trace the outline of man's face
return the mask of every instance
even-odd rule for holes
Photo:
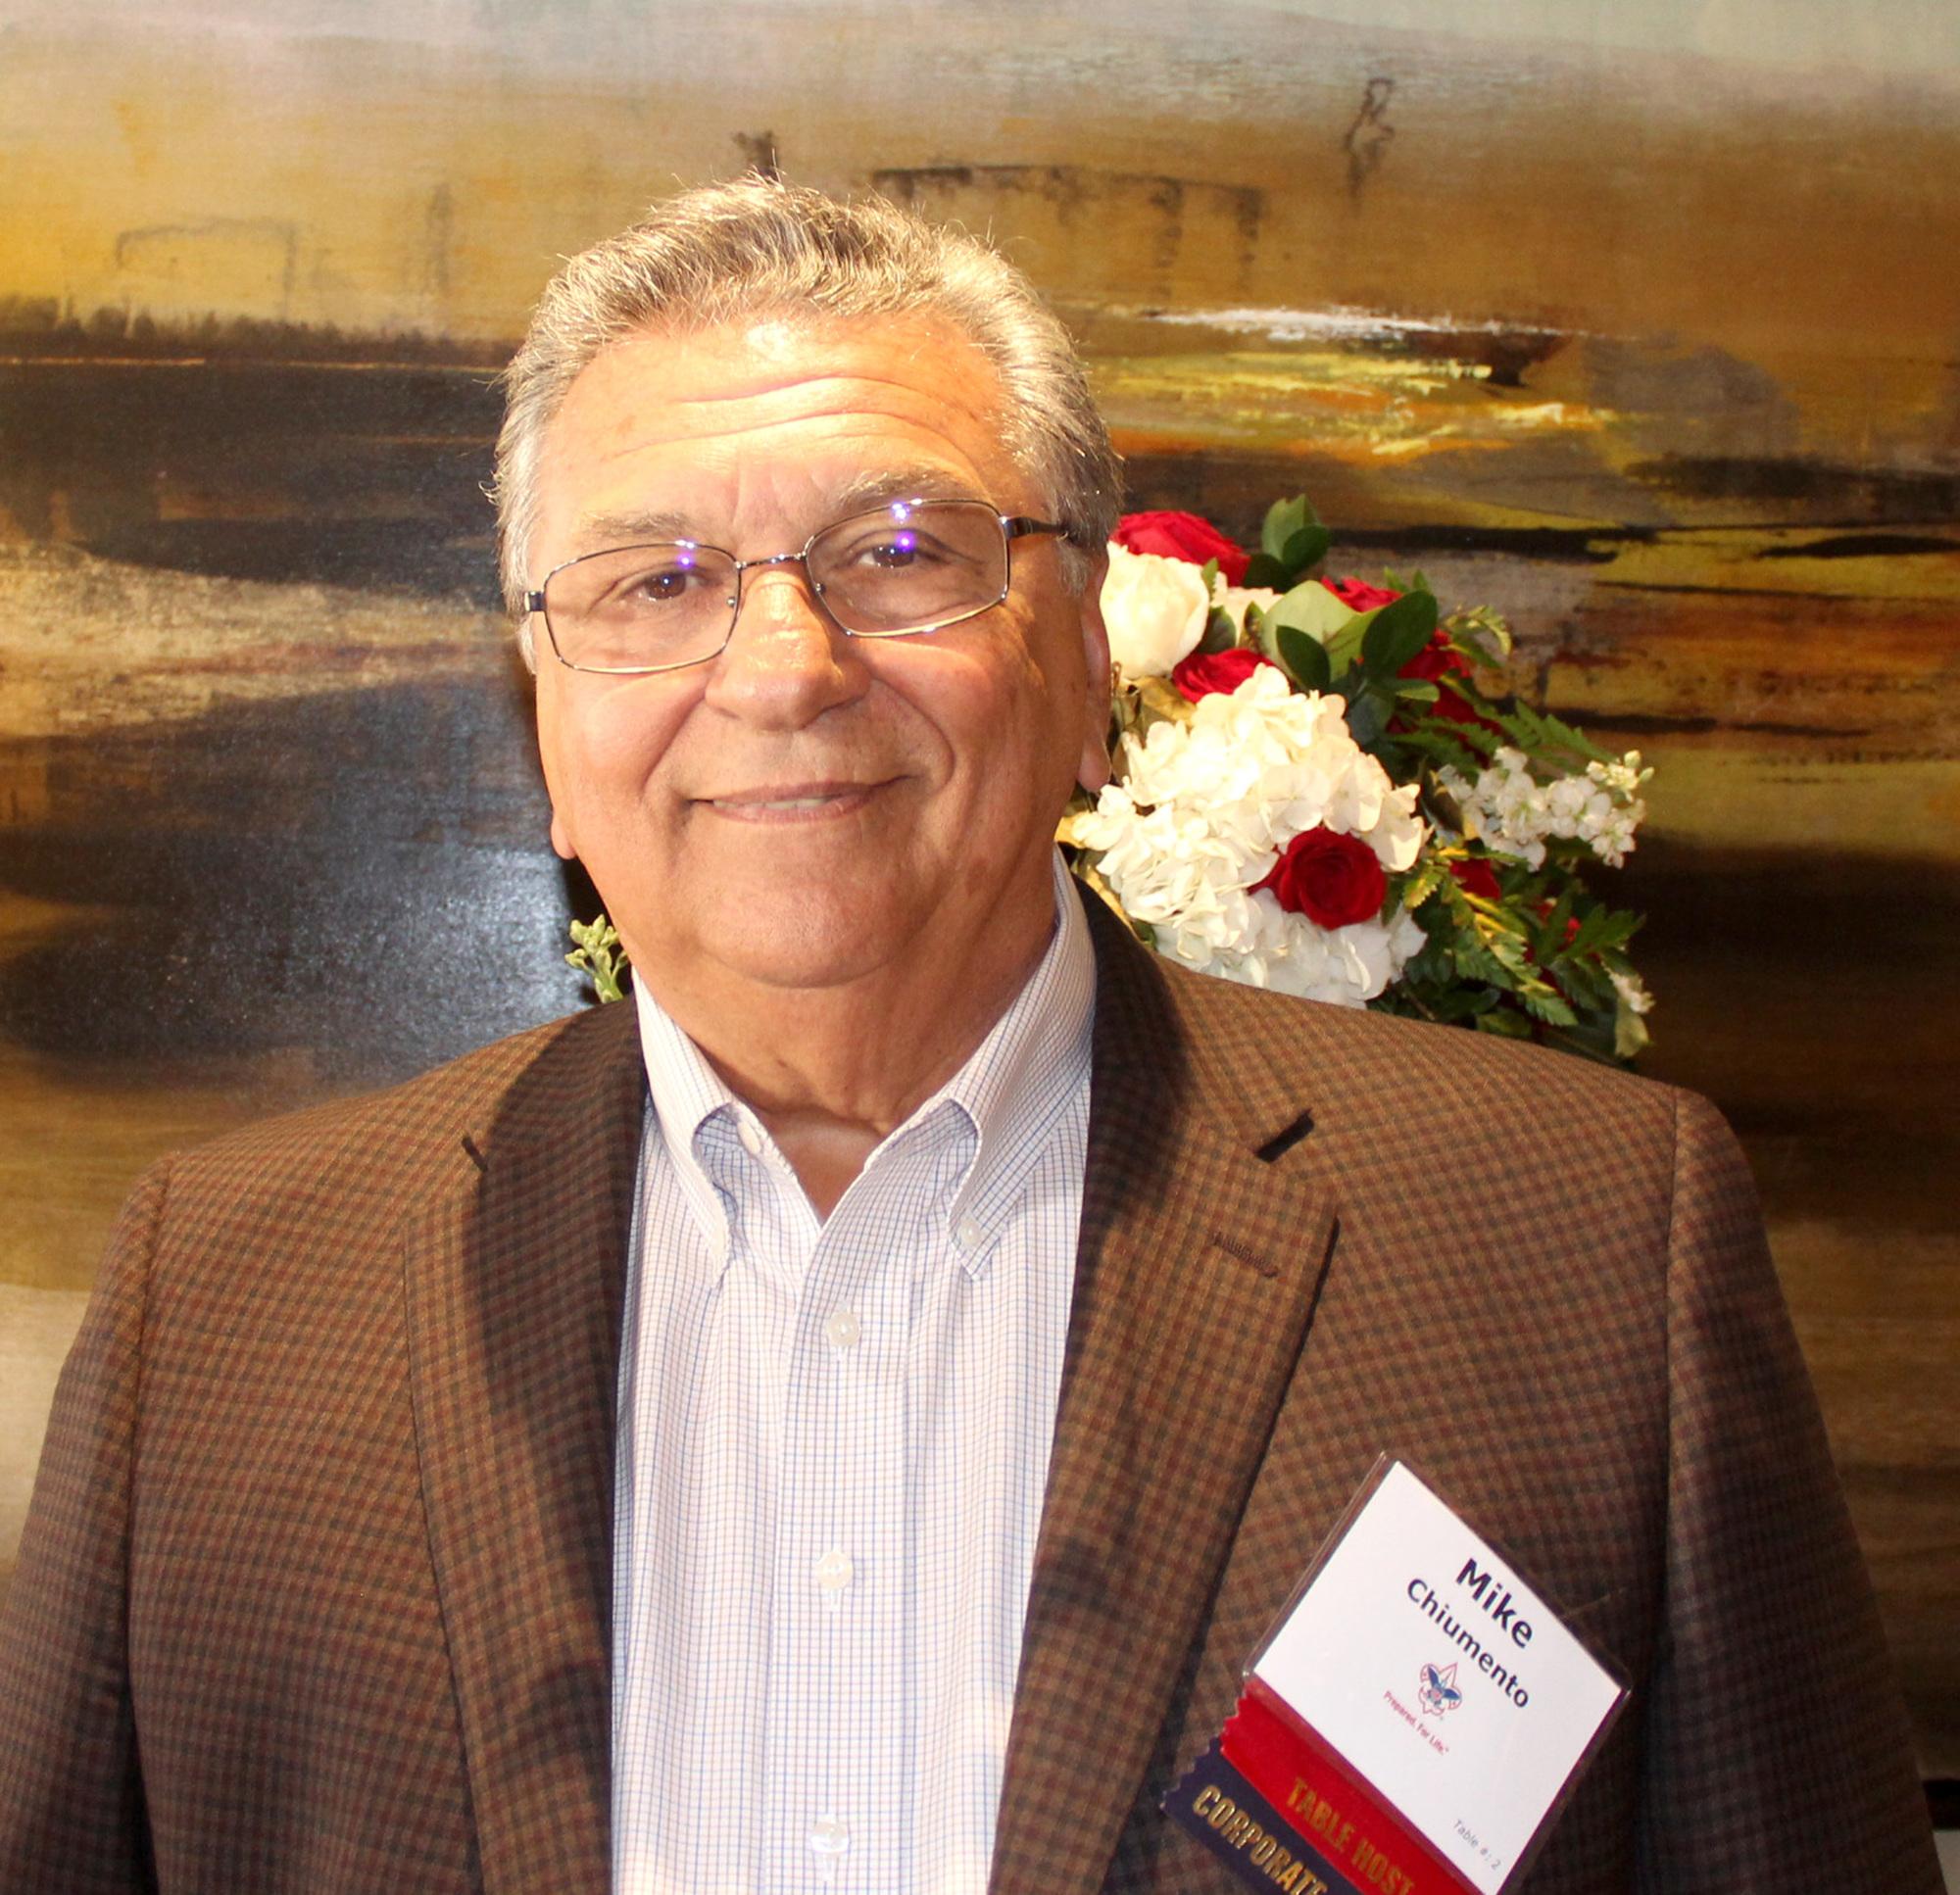
[[[788,988],[829,987],[912,963],[957,982],[983,930],[1031,952],[1048,931],[1050,839],[1073,781],[1102,781],[1107,661],[1094,581],[1079,598],[1067,591],[1054,539],[1016,541],[1011,593],[1001,606],[940,632],[879,640],[847,638],[811,601],[800,564],[748,572],[734,637],[715,659],[639,678],[572,672],[557,662],[539,627],[538,721],[557,850],[583,861],[652,991],[710,991],[717,974]],[[843,325],[766,318],[676,337],[644,336],[607,350],[575,381],[545,441],[530,583],[566,559],[640,540],[690,538],[752,559],[800,549],[813,532],[861,506],[866,482],[900,475],[904,497],[983,499],[1002,513],[1043,513],[1040,498],[1000,443],[998,377],[977,347],[934,319],[910,318]]]

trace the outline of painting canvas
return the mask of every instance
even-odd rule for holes
[[[1906,0],[1384,0],[873,7],[843,0],[179,0],[14,5],[0,28],[0,1577],[10,1568],[52,1381],[119,1200],[151,1157],[252,1117],[397,1077],[581,1002],[563,929],[591,895],[553,857],[482,491],[499,409],[493,377],[555,263],[684,184],[760,168],[990,232],[1038,281],[1079,337],[1128,463],[1132,506],[1191,507],[1245,537],[1270,499],[1304,490],[1336,530],[1338,570],[1425,572],[1447,602],[1500,605],[1517,633],[1513,687],[1656,765],[1649,826],[1617,893],[1651,916],[1636,954],[1660,999],[1643,1070],[1710,1093],[1741,1131],[1913,1709],[1926,1773],[1960,1776],[1960,17]]]

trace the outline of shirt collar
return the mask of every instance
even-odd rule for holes
[[[961,1257],[985,1248],[970,1241],[974,1232],[987,1240],[1020,1192],[1056,1121],[1090,1073],[1096,975],[1093,945],[1074,881],[1056,850],[1053,859],[1055,925],[1046,951],[1027,982],[976,1050],[935,1097],[951,1099],[966,1112],[980,1138],[976,1157],[949,1210]]]
[[[1069,1100],[1089,1077],[1096,978],[1093,946],[1074,882],[1056,850],[1051,859],[1055,921],[1046,950],[1022,988],[961,1068],[874,1149],[866,1163],[867,1173],[887,1147],[950,1103],[963,1113],[977,1135],[977,1150],[947,1209],[956,1253],[970,1273],[980,1267],[1003,1219],[1024,1185]],[[725,1256],[728,1227],[719,1192],[701,1163],[696,1142],[703,1125],[724,1113],[744,1142],[769,1149],[766,1132],[753,1111],[728,1089],[693,1043],[637,980],[633,988],[652,1103],[662,1144],[701,1230],[717,1236]]]
[[[738,1129],[751,1128],[752,1136],[763,1135],[759,1119],[728,1089],[695,1045],[655,1000],[644,982],[632,982],[656,1131],[698,1227],[713,1239],[718,1253],[726,1259],[729,1222],[719,1192],[701,1163],[695,1142],[703,1125],[724,1112]]]

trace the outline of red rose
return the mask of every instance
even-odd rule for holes
[[[1466,893],[1494,902],[1501,900],[1501,890],[1494,871],[1488,859],[1479,857],[1454,860],[1448,864],[1449,872]]]
[[[1357,838],[1317,827],[1293,838],[1272,872],[1255,887],[1272,891],[1283,908],[1302,914],[1323,928],[1331,929],[1373,918],[1379,913],[1386,896],[1386,877],[1373,849]]]
[[[1356,612],[1365,612],[1390,604],[1402,596],[1400,592],[1372,586],[1356,578],[1326,580],[1327,586]]]
[[[1192,704],[1212,693],[1232,693],[1259,667],[1270,665],[1271,661],[1249,648],[1235,647],[1216,654],[1194,653],[1176,665],[1171,672],[1171,680],[1179,692]]]
[[[1402,677],[1431,680],[1439,684],[1439,696],[1429,713],[1460,724],[1477,725],[1499,737],[1504,734],[1496,724],[1479,714],[1453,685],[1454,679],[1470,680],[1472,670],[1463,656],[1451,648],[1447,634],[1440,628],[1427,645],[1399,669]]]
[[[1214,559],[1226,585],[1237,586],[1243,579],[1250,557],[1203,518],[1185,511],[1159,510],[1123,515],[1113,536],[1115,543],[1131,553],[1178,559],[1200,565]]]

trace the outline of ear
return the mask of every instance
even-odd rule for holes
[[[552,810],[549,832],[550,843],[555,852],[566,861],[577,860],[578,853],[559,792],[560,701],[563,684],[557,664],[547,664],[534,674],[533,709],[540,766]]]
[[[1111,687],[1111,662],[1101,599],[1108,562],[1106,553],[1096,554],[1078,602],[1085,669],[1084,738],[1077,779],[1082,788],[1095,796],[1111,778],[1107,747]]]

